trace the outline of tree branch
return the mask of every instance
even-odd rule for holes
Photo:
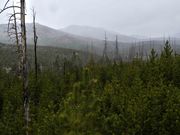
[[[9,9],[13,8],[17,8],[21,9],[20,6],[11,6],[3,8],[0,12],[0,14]]]
[[[5,9],[10,0],[6,0],[8,1],[6,2],[3,9]]]

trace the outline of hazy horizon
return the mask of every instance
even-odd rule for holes
[[[63,28],[72,25],[78,25],[96,27],[104,28],[108,30],[119,32],[120,34],[131,35],[137,35],[151,37],[157,37],[165,35],[167,36],[172,34],[179,33],[180,25],[180,16],[179,14],[180,10],[179,6],[180,2],[179,0],[153,0],[149,1],[141,0],[85,0],[87,1],[79,0],[74,1],[70,0],[53,0],[55,1],[47,0],[46,1],[40,0],[32,0],[26,2],[27,8],[27,22],[30,23],[32,18],[32,14],[31,10],[33,6],[37,13],[37,22],[44,25],[57,29]],[[6,18],[7,13],[2,14],[4,15],[0,15],[0,23],[7,23],[7,16]],[[1,0],[0,4],[0,8],[2,8],[6,0]]]

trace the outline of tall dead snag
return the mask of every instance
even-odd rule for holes
[[[94,59],[94,53],[95,55],[94,48],[93,41],[91,41],[91,48],[90,53],[90,57],[88,61],[88,65],[92,67],[92,65],[93,67],[95,62]]]
[[[114,60],[115,63],[121,62],[121,58],[119,54],[119,49],[118,40],[118,36],[116,35],[115,49]]]
[[[131,48],[130,46],[129,48],[128,61],[132,61],[135,57],[136,53],[135,50],[135,46],[137,45],[132,44]]]
[[[118,41],[118,36],[116,36],[116,43],[115,52],[115,56],[118,60],[119,56],[119,52]]]
[[[18,20],[16,16],[17,15],[21,14],[20,13],[16,13],[15,9],[13,6],[13,15],[12,13],[13,17],[12,21],[14,21],[14,25],[13,28],[15,33],[15,37],[17,49],[18,61],[18,75],[19,77],[22,70],[22,65],[20,61],[20,60],[22,56],[22,52],[21,47],[19,42],[19,38],[21,35],[21,33],[19,33],[18,28],[17,20]],[[8,29],[9,31],[9,26],[10,24],[11,18],[9,18]],[[12,5],[14,6],[14,4]]]
[[[104,44],[103,57],[103,62],[107,63],[108,59],[107,50],[107,40],[106,31],[105,34]]]
[[[23,81],[23,91],[24,95],[23,93],[24,99],[24,107],[25,123],[26,131],[26,135],[29,135],[29,120],[30,122],[29,115],[29,98],[28,81],[28,71],[27,54],[27,49],[26,32],[25,15],[25,0],[20,0],[21,14],[20,18],[21,20],[21,32],[22,36],[21,34],[22,50],[22,54],[24,55],[22,55],[23,71],[22,75]]]
[[[35,57],[34,55],[35,62],[34,60],[35,64],[34,62],[35,66],[35,78],[37,83],[38,71],[37,58],[37,43],[38,37],[36,31],[36,13],[34,9],[33,10],[33,26],[34,40],[34,53]]]

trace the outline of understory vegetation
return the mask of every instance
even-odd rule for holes
[[[135,58],[130,62],[115,61],[95,62],[92,55],[89,61],[84,67],[80,59],[67,60],[63,61],[56,59],[53,67],[39,72],[37,82],[35,79],[33,70],[30,71],[29,78],[30,104],[30,120],[29,131],[31,135],[180,135],[180,56],[174,52],[168,42],[167,42],[160,56],[156,52],[153,48],[147,60],[143,60],[140,58]],[[24,134],[24,122],[22,118],[24,114],[23,110],[22,85],[20,79],[13,73],[6,73],[2,68],[0,71],[0,135],[20,135]]]

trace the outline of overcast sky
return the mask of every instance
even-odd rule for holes
[[[117,31],[122,34],[131,35],[159,36],[171,34],[180,32],[180,0],[27,0],[27,21],[30,22],[31,20],[31,8],[35,7],[37,14],[37,21],[40,23],[57,29],[71,25],[85,25],[89,26],[102,27],[111,30]],[[1,14],[0,19],[0,23],[5,23],[6,19]],[[0,7],[2,8],[3,3],[7,0],[0,0]]]

